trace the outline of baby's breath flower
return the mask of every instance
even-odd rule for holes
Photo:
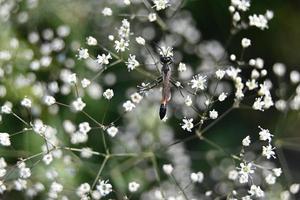
[[[263,100],[262,102],[262,97],[258,97],[260,98],[256,98],[255,101],[252,106],[253,109],[256,110],[265,111],[263,110],[264,104]]]
[[[113,41],[115,37],[113,35],[109,35],[108,38],[110,41]]]
[[[249,90],[253,90],[258,87],[258,85],[255,79],[250,79],[252,80],[248,80],[246,83],[246,87],[247,86]]]
[[[297,184],[295,183],[291,185],[290,188],[290,192],[293,194],[295,194],[299,192],[300,188],[300,184]]]
[[[108,65],[109,64],[109,60],[113,58],[111,56],[109,52],[106,56],[105,54],[99,55],[97,57],[97,63],[102,65],[103,64]]]
[[[48,165],[53,161],[53,157],[51,153],[49,153],[43,156],[43,162],[47,165]]]
[[[83,158],[88,158],[92,157],[93,153],[92,155],[92,149],[88,147],[84,147],[86,148],[82,148],[81,151],[80,156]]]
[[[106,89],[104,93],[103,94],[104,97],[109,100],[114,96],[114,93],[112,89]]]
[[[273,71],[276,75],[281,77],[285,74],[286,70],[286,66],[282,63],[275,63],[273,66]]]
[[[8,114],[10,114],[12,112],[11,108],[12,110],[12,105],[9,101],[9,103],[5,103],[1,108],[1,113]]]
[[[89,56],[88,49],[83,48],[79,48],[81,49],[78,49],[78,55],[77,56],[79,60],[81,59],[85,59],[89,58]]]
[[[251,40],[247,38],[243,38],[241,42],[242,47],[245,48],[249,47],[251,44]]]
[[[83,109],[86,105],[79,96],[77,99],[72,102],[72,104],[73,108],[77,111],[82,111]]]
[[[90,192],[91,187],[90,186],[88,183],[84,183],[82,184],[77,188],[76,193],[79,197],[85,197],[83,196]]]
[[[130,71],[134,69],[139,66],[139,62],[136,60],[136,56],[134,55],[129,54],[129,57],[127,62],[125,62],[127,66],[129,72]]]
[[[137,104],[141,102],[139,101],[141,101],[143,97],[138,93],[137,92],[135,93],[130,96],[131,98],[131,100],[132,102]]]
[[[221,103],[223,101],[227,98],[227,94],[223,92],[219,95],[218,99]]]
[[[214,110],[210,111],[209,112],[209,117],[212,119],[216,119],[218,116],[218,112]]]
[[[271,174],[268,174],[265,178],[266,183],[270,185],[271,185],[275,184],[276,180],[276,177],[274,176],[270,173]]]
[[[259,198],[264,197],[264,191],[259,187],[261,186],[252,185],[249,191],[248,192],[251,196],[255,196]]]
[[[250,15],[249,18],[249,25],[252,26],[256,26],[256,27],[261,29],[262,30],[267,29],[268,27],[268,21],[265,16],[260,14],[261,15],[253,14],[255,15]]]
[[[79,130],[80,132],[85,134],[89,132],[91,129],[91,128],[88,122],[83,122],[79,124]]]
[[[242,141],[242,145],[245,146],[249,146],[251,142],[250,137],[251,136],[246,136]]]
[[[129,45],[128,41],[125,41],[123,38],[119,40],[115,40],[115,44],[114,46],[116,51],[119,52],[119,51],[124,52]]]
[[[145,45],[145,39],[143,37],[139,36],[140,37],[136,37],[136,42],[141,45]]]
[[[154,7],[155,7],[157,11],[163,10],[167,8],[169,5],[170,7],[169,0],[152,0],[154,4],[153,8]]]
[[[91,83],[92,82],[88,79],[84,78],[85,79],[81,80],[81,84],[83,88],[84,88],[88,87]]]
[[[241,20],[241,16],[240,16],[239,12],[235,12],[233,15],[233,19],[235,22],[239,22]]]
[[[267,139],[270,143],[271,141],[273,136],[269,131],[268,129],[264,129],[259,126],[259,128],[261,131],[259,132],[259,136],[260,140],[266,141]]]
[[[115,136],[118,132],[118,128],[114,127],[116,126],[112,126],[110,127],[106,130],[108,135],[112,137],[116,137]]]
[[[128,185],[128,188],[130,192],[135,192],[139,189],[140,185],[140,184],[134,181],[132,183],[131,181]]]
[[[278,177],[282,174],[282,169],[280,168],[276,168],[272,169],[272,170],[277,178]]]
[[[87,45],[92,46],[93,46],[97,45],[97,41],[94,37],[90,36],[86,38],[86,41]]]
[[[193,118],[188,119],[186,118],[185,118],[181,121],[183,121],[183,124],[181,126],[183,130],[187,130],[187,131],[191,132],[191,131],[194,126],[193,122]]]
[[[4,146],[10,146],[11,144],[10,137],[9,139],[9,134],[7,133],[0,133],[0,144]]]
[[[249,176],[254,173],[254,171],[252,163],[240,163],[239,173],[240,174],[239,181],[241,183],[247,183],[248,181]]]
[[[29,98],[25,97],[21,102],[21,105],[27,108],[31,108],[32,104],[32,102]]]
[[[38,134],[43,134],[45,133],[47,129],[47,125],[44,124],[41,120],[37,119],[33,122],[32,127],[34,132]]]
[[[269,144],[268,146],[263,146],[262,149],[263,147],[262,154],[264,156],[268,159],[272,158],[270,157],[276,158],[275,156],[275,152],[272,150],[276,149]]]
[[[186,64],[182,63],[181,61],[179,64],[178,70],[179,72],[183,72],[187,70]]]
[[[102,10],[102,14],[105,16],[111,16],[113,13],[111,8],[106,7]]]
[[[128,112],[132,111],[135,107],[135,105],[129,100],[128,100],[124,103],[123,104],[123,108],[124,108],[126,112]]]
[[[204,174],[200,171],[196,173],[191,173],[190,176],[191,181],[192,179],[192,182],[197,183],[202,183],[204,178]]]
[[[188,95],[187,96],[185,99],[185,103],[187,106],[191,106],[193,102],[192,101],[191,97]]]
[[[53,103],[54,105],[56,101],[54,97],[52,96],[47,95],[47,96],[44,97],[44,103],[49,106],[53,105]]]
[[[27,188],[27,181],[23,179],[19,179],[21,178],[18,179],[14,181],[14,186],[17,191],[21,191]]]
[[[124,0],[124,4],[126,5],[130,5],[131,3],[131,1],[129,0]]]
[[[228,179],[232,180],[236,180],[238,177],[238,171],[236,170],[232,170],[230,171],[229,171],[228,175]]]
[[[3,181],[0,180],[0,194],[3,194],[6,190],[7,189],[5,183],[4,185]]]
[[[77,78],[76,73],[73,73],[68,76],[68,80],[67,81],[71,84],[76,84],[77,80]]]
[[[112,192],[112,186],[109,182],[109,180],[103,181],[105,180],[99,180],[99,184],[96,187],[99,192],[100,192],[101,196],[101,197],[105,197],[106,196],[110,193]]]
[[[220,69],[215,72],[217,78],[220,80],[223,78],[226,73],[224,70],[220,70]]]
[[[168,176],[169,175],[173,172],[173,166],[170,164],[164,164],[163,167],[164,174],[165,172]]]
[[[191,84],[191,88],[195,88],[196,90],[201,89],[199,90],[204,90],[206,87],[206,83],[207,81],[206,76],[203,76],[199,74],[194,76],[193,77],[193,78],[190,83]]]
[[[25,179],[29,178],[31,176],[31,172],[30,168],[24,167],[22,168],[20,168],[19,174],[20,178]]]
[[[153,22],[157,20],[157,18],[156,13],[150,13],[148,16],[148,20],[151,22]]]
[[[231,54],[230,56],[230,60],[233,61],[237,60],[236,59],[236,55],[235,54]]]

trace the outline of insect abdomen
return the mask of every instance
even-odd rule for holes
[[[161,121],[164,117],[165,117],[167,109],[167,108],[166,104],[163,104],[163,102],[160,106],[160,108],[159,113]]]

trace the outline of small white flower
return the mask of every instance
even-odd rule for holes
[[[249,90],[253,90],[258,87],[258,85],[255,79],[250,79],[252,80],[248,80],[246,83],[246,87],[247,86]]]
[[[194,127],[193,120],[193,118],[188,119],[186,118],[185,118],[181,121],[183,121],[183,124],[181,126],[183,130],[187,130],[187,131],[191,132],[193,127]]]
[[[265,178],[266,183],[270,185],[271,185],[275,184],[276,180],[276,177],[274,176],[270,173],[271,174],[268,174]]]
[[[237,22],[241,20],[241,16],[240,16],[239,12],[235,12],[233,15],[233,19],[236,23]]]
[[[259,127],[261,131],[259,132],[260,140],[266,141],[267,139],[270,143],[271,141],[273,136],[269,131],[268,129],[264,129],[260,127]]]
[[[223,92],[219,95],[218,99],[221,103],[223,101],[227,98],[227,94]]]
[[[262,30],[267,29],[268,27],[268,21],[265,16],[260,14],[261,15],[253,14],[255,15],[250,15],[249,18],[249,24],[250,26],[254,26],[260,28]]]
[[[114,93],[112,89],[106,89],[104,93],[103,94],[104,97],[109,100],[114,96]]]
[[[266,157],[268,159],[272,158],[270,157],[276,158],[275,156],[275,152],[273,151],[275,148],[276,147],[272,147],[270,144],[267,146],[263,146],[262,149],[263,147],[262,154],[262,155]]]
[[[10,137],[9,139],[9,134],[7,133],[0,133],[0,144],[4,146],[10,146],[11,144]]]
[[[236,55],[235,54],[231,54],[230,56],[230,60],[233,61],[237,60],[236,59]]]
[[[188,95],[187,96],[185,99],[185,103],[187,106],[191,106],[193,102],[192,101],[191,97]]]
[[[119,52],[119,51],[124,52],[129,45],[128,41],[125,41],[123,38],[121,39],[118,41],[119,40],[115,40],[115,44],[114,46],[116,51]]]
[[[218,112],[214,110],[210,111],[209,112],[209,117],[212,119],[216,119],[218,116]]]
[[[298,193],[300,188],[300,184],[295,184],[295,183],[291,185],[290,188],[290,192],[293,194],[297,194]]]
[[[31,172],[30,168],[22,167],[24,168],[20,168],[19,174],[20,178],[26,179],[30,177],[31,176]]]
[[[134,69],[140,65],[138,61],[136,60],[136,56],[134,55],[129,54],[129,57],[127,62],[124,63],[127,65],[128,71],[130,71]]]
[[[207,82],[206,76],[203,76],[199,74],[192,77],[194,78],[192,79],[190,85],[191,83],[191,88],[195,88],[196,90],[201,89],[199,90],[204,90],[206,87],[206,80]]]
[[[277,178],[278,177],[282,174],[282,169],[280,168],[275,168],[272,170]]]
[[[139,36],[140,37],[136,37],[136,42],[141,45],[145,45],[145,39],[144,38]]]
[[[164,164],[163,167],[164,174],[165,172],[168,176],[169,175],[173,172],[173,166],[170,164]]]
[[[8,114],[10,114],[12,112],[11,103],[6,103],[2,106],[1,107],[1,113]]]
[[[84,88],[88,87],[91,83],[91,81],[85,78],[81,81],[82,88],[83,87]]]
[[[72,103],[73,108],[77,111],[82,111],[83,109],[86,105],[82,100],[80,97],[78,98],[74,101]]]
[[[204,178],[204,174],[203,173],[199,171],[200,172],[195,173],[191,173],[190,178],[192,181],[192,182],[197,183],[202,183],[202,182]]]
[[[251,142],[250,137],[251,136],[246,136],[242,141],[242,145],[245,146],[249,146]]]
[[[72,84],[76,84],[77,80],[77,78],[76,73],[73,73],[68,76],[68,81],[67,79],[68,83]]]
[[[278,76],[282,77],[286,72],[286,68],[285,64],[281,63],[275,63],[273,66],[273,72]]]
[[[113,35],[109,35],[108,38],[111,42],[112,41],[114,40],[114,36]]]
[[[56,103],[56,101],[54,97],[52,96],[47,95],[47,96],[44,97],[44,103],[49,106],[50,106]]]
[[[252,106],[253,109],[256,110],[265,111],[263,110],[264,104],[263,100],[262,102],[262,97],[258,97],[260,98],[256,98],[255,101]]]
[[[243,38],[241,42],[242,47],[245,48],[249,47],[251,44],[251,40],[247,38]]]
[[[250,195],[258,197],[258,198],[263,197],[264,197],[264,191],[259,187],[261,186],[252,185],[249,191],[248,192]]]
[[[111,8],[106,7],[102,10],[102,14],[105,16],[111,16],[113,13]]]
[[[32,127],[34,132],[38,134],[43,134],[45,133],[47,129],[47,125],[44,124],[41,120],[37,119],[33,122]]]
[[[91,187],[88,183],[84,183],[82,184],[77,188],[76,193],[79,197],[84,197],[84,195],[88,194],[90,191]]]
[[[32,102],[29,98],[25,97],[21,102],[21,105],[27,108],[31,108],[32,104]]]
[[[126,5],[130,5],[131,3],[131,1],[129,0],[124,0],[124,4]]]
[[[155,7],[157,11],[166,9],[169,5],[170,7],[169,0],[152,0],[154,4],[153,8],[154,7]]]
[[[180,62],[179,65],[178,70],[179,72],[183,72],[187,70],[186,64]]]
[[[78,55],[77,56],[79,60],[81,59],[85,59],[89,58],[89,56],[88,49],[87,49],[82,48],[78,49]]]
[[[238,171],[236,170],[232,170],[230,171],[229,171],[228,175],[228,179],[232,180],[236,180],[238,177]]]
[[[109,60],[113,58],[111,56],[109,52],[106,56],[105,54],[99,55],[97,57],[97,63],[102,65],[103,64],[108,65],[109,64]]]
[[[108,180],[104,181],[103,180],[99,180],[99,184],[96,187],[99,192],[100,192],[101,196],[102,197],[106,196],[110,193],[112,192],[112,186],[109,182]]]
[[[88,122],[83,122],[79,124],[79,130],[80,132],[85,134],[89,132],[91,129],[91,128]]]
[[[97,41],[94,37],[90,36],[86,38],[86,41],[87,45],[92,46],[93,46],[97,45]]]
[[[141,101],[143,97],[138,93],[137,92],[133,94],[130,96],[132,102],[137,104],[141,102],[139,101]]]
[[[153,22],[157,20],[157,18],[156,13],[150,13],[148,16],[148,20],[151,22]]]
[[[48,165],[53,161],[53,157],[51,153],[49,153],[43,156],[43,162],[47,165]]]
[[[128,112],[132,111],[135,107],[135,105],[129,100],[124,103],[123,104],[123,108],[124,108],[126,112]]]
[[[227,71],[221,70],[220,69],[215,72],[217,78],[220,80],[225,76],[226,72]]]
[[[92,157],[93,153],[92,155],[92,149],[88,147],[84,147],[86,148],[82,148],[81,151],[80,156],[83,158],[88,158]]]
[[[135,192],[139,189],[140,185],[139,183],[132,181],[134,182],[131,182],[128,184],[128,188],[130,192]]]
[[[115,136],[118,132],[118,128],[114,127],[116,126],[112,126],[110,127],[106,130],[109,136],[110,135],[111,137],[115,137]]]

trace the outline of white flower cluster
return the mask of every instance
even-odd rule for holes
[[[130,23],[127,19],[123,19],[122,21],[122,25],[121,26],[118,30],[118,32],[119,40],[115,40],[115,46],[114,46],[116,51],[119,52],[119,51],[123,52],[127,49],[129,45],[130,27]]]

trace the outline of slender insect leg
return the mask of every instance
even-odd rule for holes
[[[162,82],[162,76],[159,77],[155,80],[145,85],[139,86],[138,87],[138,91],[140,94],[144,94],[148,91],[154,88]]]

